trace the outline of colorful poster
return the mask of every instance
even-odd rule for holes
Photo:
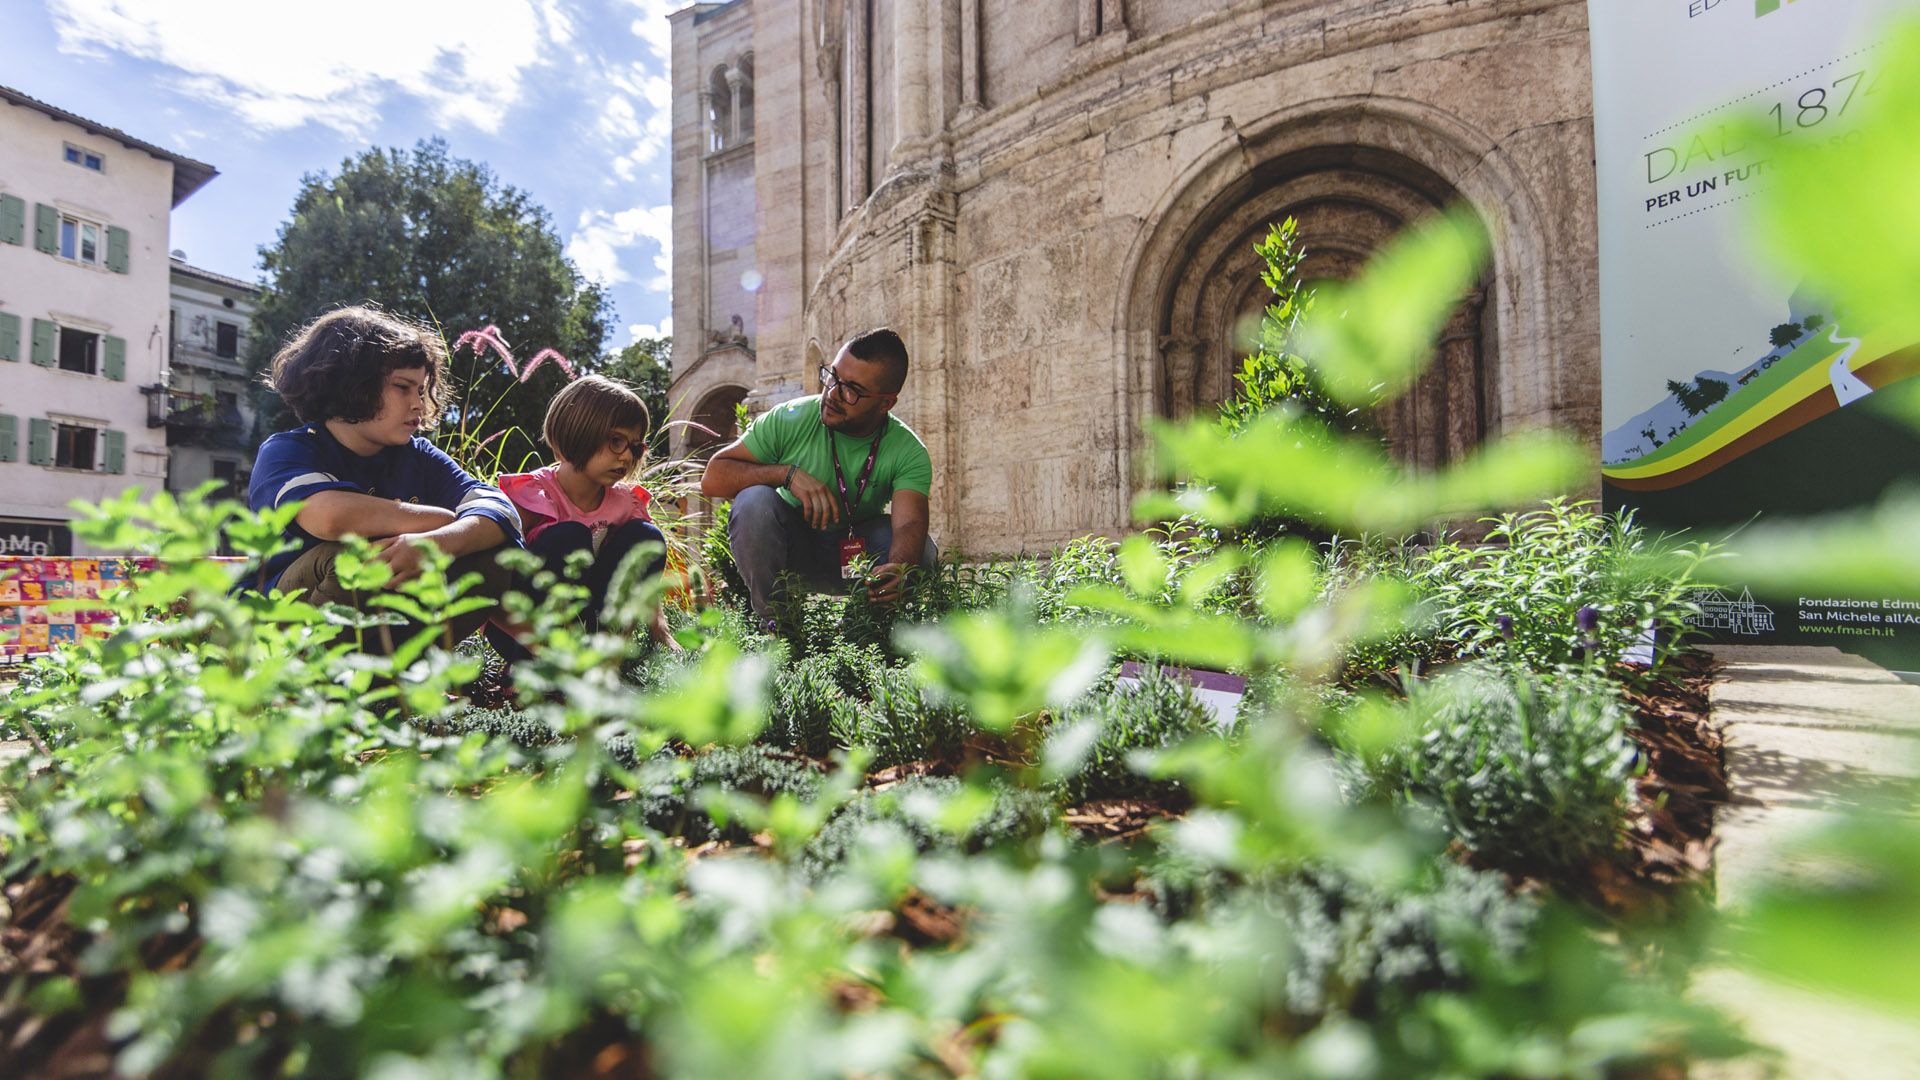
[[[94,603],[104,589],[125,581],[130,574],[152,569],[158,563],[147,556],[103,559],[60,557],[30,558],[0,554],[0,661],[43,653],[76,640],[81,635],[107,635],[113,628],[110,611]]]
[[[1750,198],[1768,183],[1769,155],[1784,140],[1823,140],[1844,148],[1855,110],[1872,96],[1882,71],[1876,36],[1896,12],[1914,10],[1907,0],[1590,0],[1598,186],[1604,496],[1609,507],[1633,508],[1648,525],[1712,540],[1761,517],[1775,519],[1865,507],[1902,478],[1920,477],[1920,436],[1880,411],[1872,395],[1891,383],[1920,375],[1920,348],[1849,318],[1845,297],[1824,296],[1762,258],[1751,237]],[[1920,595],[1760,596],[1738,582],[1703,597],[1702,628],[1722,641],[1835,645],[1909,671],[1920,667]],[[1729,120],[1759,117],[1767,131],[1756,139]]]

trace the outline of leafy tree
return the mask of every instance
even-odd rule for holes
[[[1782,347],[1797,341],[1806,331],[1798,322],[1787,322],[1774,326],[1769,333],[1769,339],[1771,344],[1776,347]]]
[[[453,157],[443,139],[420,141],[411,151],[372,148],[343,161],[337,174],[316,173],[306,176],[275,242],[260,249],[267,278],[255,317],[250,366],[262,372],[279,346],[305,321],[341,305],[367,303],[437,324],[450,344],[463,331],[493,325],[523,361],[548,347],[586,365],[598,360],[613,313],[599,286],[585,281],[565,255],[546,211],[525,192],[499,182],[487,165]],[[477,356],[464,348],[451,359],[457,411],[447,419],[474,440],[506,428],[500,459],[512,462],[533,451],[547,402],[567,377],[555,364],[540,364],[523,385],[496,355]],[[291,421],[276,401],[267,404],[265,419],[279,427]]]
[[[1823,316],[1817,313],[1809,315],[1805,320],[1803,324],[1806,330],[1810,332],[1814,331],[1823,325],[1825,321]]]

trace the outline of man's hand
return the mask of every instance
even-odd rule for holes
[[[869,577],[868,586],[868,597],[872,602],[889,605],[900,600],[904,594],[904,581],[907,568],[905,563],[890,562],[876,566]]]
[[[808,525],[815,530],[825,529],[839,523],[840,509],[836,494],[823,483],[803,470],[795,468],[787,487],[800,501],[803,514]]]
[[[420,575],[427,558],[425,548],[434,544],[433,539],[425,534],[411,533],[376,540],[371,543],[376,551],[374,561],[386,564],[392,570],[392,576],[386,587],[391,589]]]

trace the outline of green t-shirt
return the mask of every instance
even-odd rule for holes
[[[838,454],[849,497],[856,491],[874,436],[856,437],[830,431],[822,422],[818,394],[782,403],[753,421],[743,436],[744,447],[761,463],[796,465],[837,493],[838,489],[828,450],[829,437]],[[930,495],[932,472],[930,457],[921,439],[903,422],[889,413],[871,478],[852,512],[852,522],[862,522],[884,514],[895,490],[900,488]],[[791,505],[799,507],[799,499],[783,486],[778,493]]]

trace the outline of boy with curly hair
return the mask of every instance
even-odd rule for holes
[[[248,499],[256,512],[297,500],[304,503],[286,534],[297,546],[267,561],[259,587],[306,591],[309,600],[361,606],[364,600],[341,586],[334,568],[342,537],[352,533],[374,541],[378,560],[391,568],[395,585],[419,574],[426,543],[453,557],[452,579],[473,571],[483,576],[482,596],[499,597],[510,579],[494,560],[498,548],[520,544],[521,524],[513,504],[496,488],[474,478],[420,434],[435,424],[448,399],[444,344],[431,328],[367,307],[345,307],[307,323],[273,359],[267,380],[303,425],[268,437],[259,449]],[[487,619],[489,610],[465,613],[448,622],[455,640],[463,639]]]

